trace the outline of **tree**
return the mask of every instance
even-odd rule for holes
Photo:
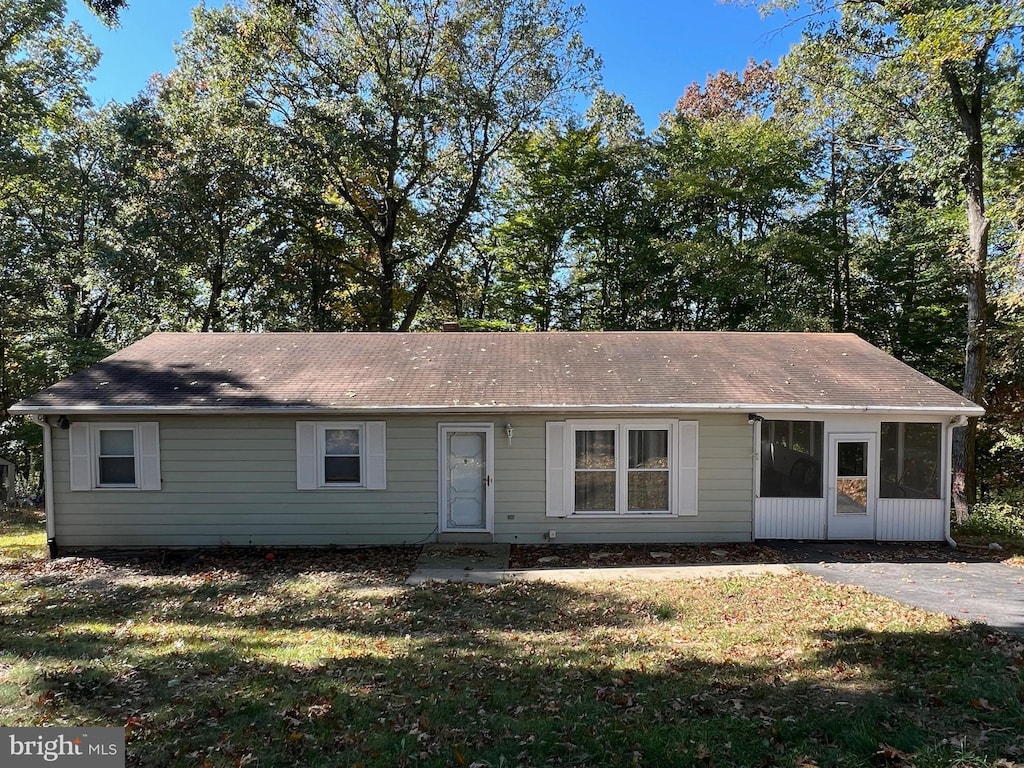
[[[659,225],[650,178],[654,165],[652,145],[634,108],[620,95],[599,91],[585,114],[589,129],[594,135],[586,176],[580,179],[583,197],[573,241],[577,257],[570,288],[578,295],[574,303],[580,308],[579,328],[612,330],[661,327],[661,320],[643,297],[662,269],[655,243]]]
[[[505,318],[545,331],[564,326],[562,309],[567,297],[567,273],[572,265],[570,239],[582,220],[582,210],[596,152],[596,133],[588,128],[552,124],[522,139],[510,153],[510,166],[501,196],[502,220],[495,228],[496,247],[501,256],[499,277]]]
[[[996,87],[1011,81],[1019,81],[1024,4],[1018,0],[841,0],[837,3],[813,0],[811,8],[824,16],[806,31],[804,42],[794,56],[807,63],[823,58],[841,62],[855,75],[845,96],[858,112],[873,119],[880,138],[901,147],[925,168],[938,172],[935,182],[940,195],[958,185],[964,212],[964,242],[960,267],[966,295],[966,337],[962,394],[978,403],[984,401],[989,310],[988,267],[991,225],[987,210],[986,166],[999,157],[1002,148],[991,144],[999,112],[1016,113],[1020,106],[1006,103],[1006,96],[1019,97],[1021,89]],[[964,519],[975,498],[975,444],[978,419],[972,419],[966,428],[954,434],[954,505],[958,519]],[[762,5],[767,11],[794,6],[793,0],[775,0]]]
[[[251,127],[261,119],[252,106],[226,97],[203,82],[190,61],[182,55],[175,75],[159,85],[153,108],[161,133],[160,151],[154,154],[145,170],[149,185],[151,226],[160,251],[175,268],[188,274],[197,288],[191,297],[191,305],[178,308],[185,323],[194,323],[200,331],[256,330],[262,327],[263,293],[270,290],[281,267],[287,232],[287,202],[282,198],[281,149],[264,135],[255,141]]]
[[[89,102],[82,87],[83,78],[96,62],[96,52],[75,28],[63,25],[63,3],[58,0],[0,0],[0,135],[0,301],[5,309],[0,315],[0,420],[6,418],[6,408],[35,383],[24,375],[36,321],[47,301],[44,287],[53,282],[50,268],[38,250],[32,213],[54,188],[48,185],[49,166],[46,148],[56,132],[72,123],[75,111]]]
[[[676,112],[665,116],[656,136],[657,161],[656,200],[663,226],[659,244],[670,270],[658,286],[668,328],[713,330],[815,328],[821,315],[819,264],[810,245],[817,233],[804,233],[807,202],[811,192],[805,177],[811,164],[810,146],[795,124],[784,121],[768,108],[776,84],[770,66],[751,63],[742,79],[724,72],[709,78],[704,88],[692,85],[678,103]]]
[[[203,79],[211,87],[260,106],[294,162],[315,183],[322,213],[332,218],[326,225],[349,235],[355,227],[362,242],[338,255],[349,269],[372,289],[377,299],[374,315],[364,318],[365,325],[383,330],[410,328],[481,205],[489,170],[522,129],[543,122],[592,76],[593,58],[575,33],[581,16],[555,0],[323,0],[300,5],[260,0],[249,12],[232,7],[197,12],[196,25],[186,44],[191,56],[205,65]]]

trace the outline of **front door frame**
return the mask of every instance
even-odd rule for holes
[[[493,534],[494,526],[494,424],[490,423],[466,422],[468,423],[438,423],[438,530],[442,533],[486,533]],[[448,469],[448,435],[458,432],[479,432],[485,436],[484,497],[484,528],[475,528],[449,527],[447,523],[448,493],[449,484]]]
[[[874,432],[832,433],[827,435],[828,445],[828,470],[826,490],[826,540],[874,540],[876,536],[879,473],[878,466],[878,435]],[[839,515],[838,510],[837,495],[838,473],[838,447],[840,443],[867,443],[866,470],[867,488],[866,511],[865,515]]]

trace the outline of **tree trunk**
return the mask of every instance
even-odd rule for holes
[[[965,348],[965,362],[962,394],[979,405],[984,397],[987,336],[987,284],[986,273],[988,250],[989,222],[985,210],[984,177],[983,169],[984,153],[982,118],[985,64],[989,46],[983,46],[975,60],[976,85],[972,94],[964,94],[960,79],[952,67],[943,65],[943,73],[949,85],[953,105],[960,119],[962,131],[968,143],[963,170],[963,183],[969,242],[964,264],[967,294],[967,336]],[[955,430],[953,437],[953,503],[957,522],[966,520],[971,505],[976,501],[976,448],[977,418],[971,418],[966,427]]]
[[[225,285],[224,278],[224,265],[222,260],[218,260],[210,276],[210,292],[207,306],[203,316],[202,333],[222,330],[222,315],[220,305]]]

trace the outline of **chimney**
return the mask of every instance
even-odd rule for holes
[[[457,320],[453,322],[446,322],[442,323],[442,331],[450,333],[455,332],[453,333],[461,332],[462,329],[460,324]]]

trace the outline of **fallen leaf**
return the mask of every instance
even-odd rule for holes
[[[882,764],[888,766],[893,766],[897,768],[912,768],[911,757],[907,754],[885,743],[879,743],[879,748],[875,755],[876,757],[881,758]]]

